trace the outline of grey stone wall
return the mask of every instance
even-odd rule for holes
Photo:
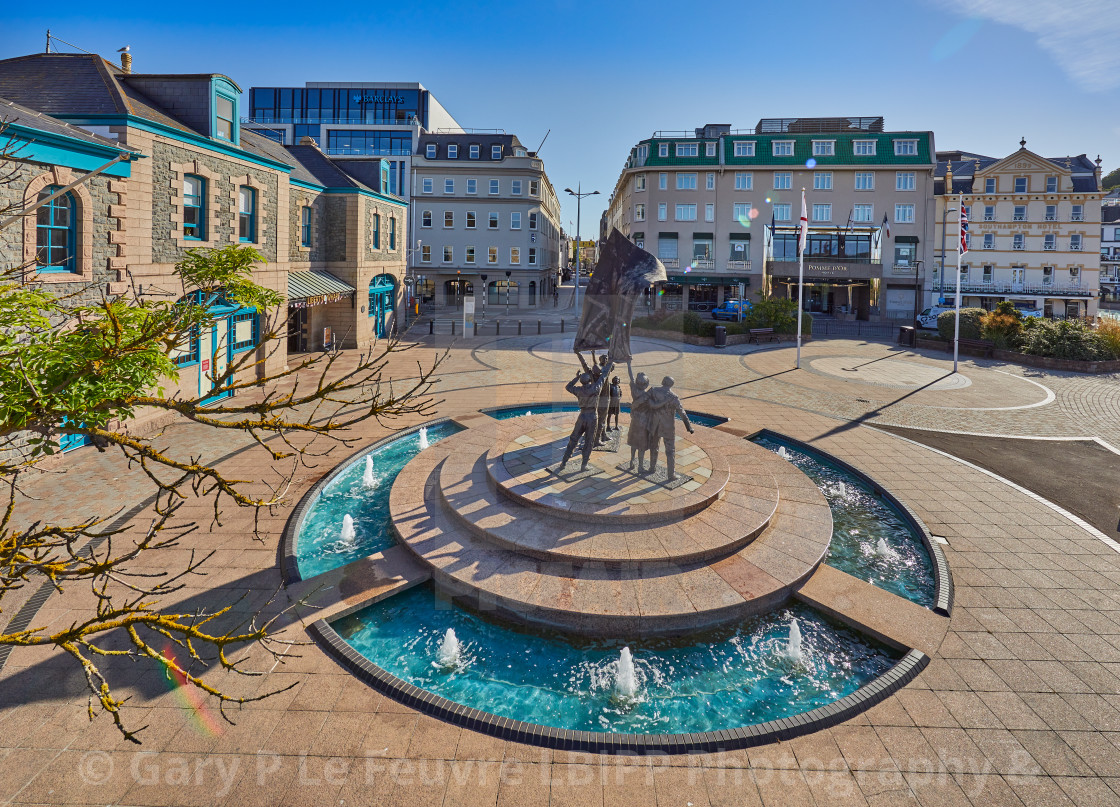
[[[172,180],[182,181],[170,165],[196,161],[218,176],[216,188],[208,188],[208,196],[217,191],[217,210],[207,210],[207,238],[210,246],[221,247],[237,242],[231,240],[237,226],[234,188],[228,177],[249,175],[260,190],[257,201],[257,224],[260,242],[256,247],[268,262],[277,260],[277,231],[276,222],[279,173],[251,163],[219,158],[210,153],[156,141],[153,146],[152,233],[154,262],[173,264],[181,260],[189,246],[178,243],[172,220],[172,209],[179,205],[179,198],[173,191]]]
[[[361,200],[365,207],[362,219],[364,223],[364,232],[360,234],[359,242],[362,258],[367,261],[401,262],[406,248],[407,232],[406,208],[381,203],[363,196]],[[380,213],[381,230],[380,249],[373,249],[373,217],[375,213]],[[389,250],[389,222],[391,217],[396,217],[396,250]]]
[[[289,242],[288,246],[289,260],[294,263],[321,262],[325,260],[326,250],[326,233],[327,199],[320,194],[297,187],[291,187],[289,209]],[[312,223],[313,230],[310,251],[301,247],[301,208],[309,204],[313,209]]]

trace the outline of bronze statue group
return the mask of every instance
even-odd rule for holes
[[[630,379],[631,403],[627,443],[632,451],[628,469],[633,470],[636,462],[638,474],[652,474],[656,471],[659,449],[663,443],[666,460],[667,481],[675,480],[675,418],[679,414],[689,432],[694,429],[678,396],[672,392],[673,378],[665,375],[660,386],[652,388],[645,372],[634,375],[631,362],[627,361],[627,369]],[[603,354],[596,362],[593,352],[591,366],[587,364],[581,353],[576,352],[583,369],[566,386],[566,391],[578,398],[579,414],[558,470],[562,471],[583,439],[581,472],[587,469],[592,450],[607,443],[612,415],[614,420],[614,430],[618,432],[622,393],[620,379],[616,376],[607,384],[615,362]],[[650,453],[649,468],[644,468],[646,451]]]

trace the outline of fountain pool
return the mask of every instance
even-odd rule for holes
[[[578,412],[578,407],[574,405],[560,404],[545,402],[483,410],[485,414],[498,420],[505,420],[517,417],[538,414],[562,412]],[[689,418],[693,424],[713,427],[727,422],[728,418],[699,412],[688,411]],[[630,409],[629,404],[623,404],[620,409],[624,413],[629,413]]]

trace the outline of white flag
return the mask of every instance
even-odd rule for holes
[[[805,191],[803,188],[802,195],[801,215],[799,229],[799,250],[802,255],[806,247],[807,241],[808,223],[807,208]]]

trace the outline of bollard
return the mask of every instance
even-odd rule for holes
[[[473,329],[473,336],[477,337],[478,323],[473,321],[472,325]]]
[[[560,332],[562,335],[565,331],[565,321],[561,318],[560,325]]]
[[[429,333],[430,335],[434,334],[434,319],[429,322]]]
[[[518,320],[518,336],[522,335],[522,321]]]
[[[495,323],[496,327],[496,336],[500,336],[500,321],[496,321]]]
[[[538,334],[539,336],[542,332],[541,327],[542,329],[542,324],[540,320],[538,320]]]
[[[451,320],[451,335],[455,336],[455,320]]]

